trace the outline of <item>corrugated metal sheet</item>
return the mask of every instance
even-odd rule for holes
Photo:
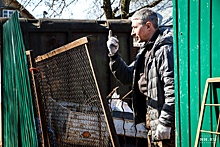
[[[219,14],[220,4],[220,0],[173,0],[174,12],[173,10],[174,25],[174,46],[175,68],[176,115],[177,143],[177,147],[189,147],[194,145],[198,122],[203,92],[205,85],[206,79],[210,77],[220,77],[220,42],[219,38],[220,30],[220,19]],[[219,108],[210,107],[206,107],[203,122],[202,129],[215,131],[217,124],[217,118],[219,114]],[[200,138],[200,146],[206,147],[213,146],[214,135],[210,135],[203,132]],[[220,92],[218,87],[213,93],[213,86],[209,91],[207,103],[212,103],[220,100]],[[219,140],[217,140],[217,146],[220,146]],[[219,82],[216,86],[220,87]]]

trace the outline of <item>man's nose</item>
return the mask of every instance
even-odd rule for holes
[[[135,36],[135,33],[133,29],[132,28],[131,35],[131,36]]]

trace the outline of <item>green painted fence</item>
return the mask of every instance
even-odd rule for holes
[[[173,0],[173,16],[174,20],[173,24],[174,28],[174,46],[175,68],[175,83],[176,105],[176,120],[177,140],[176,147],[187,147],[194,146],[201,105],[206,79],[212,77],[220,77],[220,0]],[[206,107],[203,121],[202,129],[207,130],[216,131],[217,121],[219,114],[219,107]],[[219,103],[220,97],[220,83],[219,83],[209,88],[208,99],[207,103]],[[199,140],[199,146],[204,147],[210,147],[214,145],[215,135],[211,135],[207,133],[202,133]],[[220,146],[220,138],[218,137],[216,146]]]
[[[3,56],[3,82],[2,86],[3,106],[3,147],[38,147],[38,144],[36,128],[32,100],[31,90],[27,64],[26,55],[23,39],[18,18],[18,12],[16,11],[8,21],[4,23],[3,28],[3,52],[2,50]]]

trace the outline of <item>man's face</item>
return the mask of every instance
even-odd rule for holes
[[[142,42],[146,42],[150,39],[149,32],[150,34],[150,29],[148,25],[147,26],[148,21],[146,24],[142,24],[140,20],[132,20],[132,29],[131,36],[135,37],[135,39],[136,39],[138,43]]]

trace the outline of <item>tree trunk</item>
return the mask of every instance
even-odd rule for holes
[[[103,6],[102,7],[104,11],[106,18],[107,19],[112,19],[113,17],[113,15],[111,5],[111,1],[109,0],[103,0]]]
[[[121,19],[127,18],[129,14],[129,10],[130,0],[121,0]]]

